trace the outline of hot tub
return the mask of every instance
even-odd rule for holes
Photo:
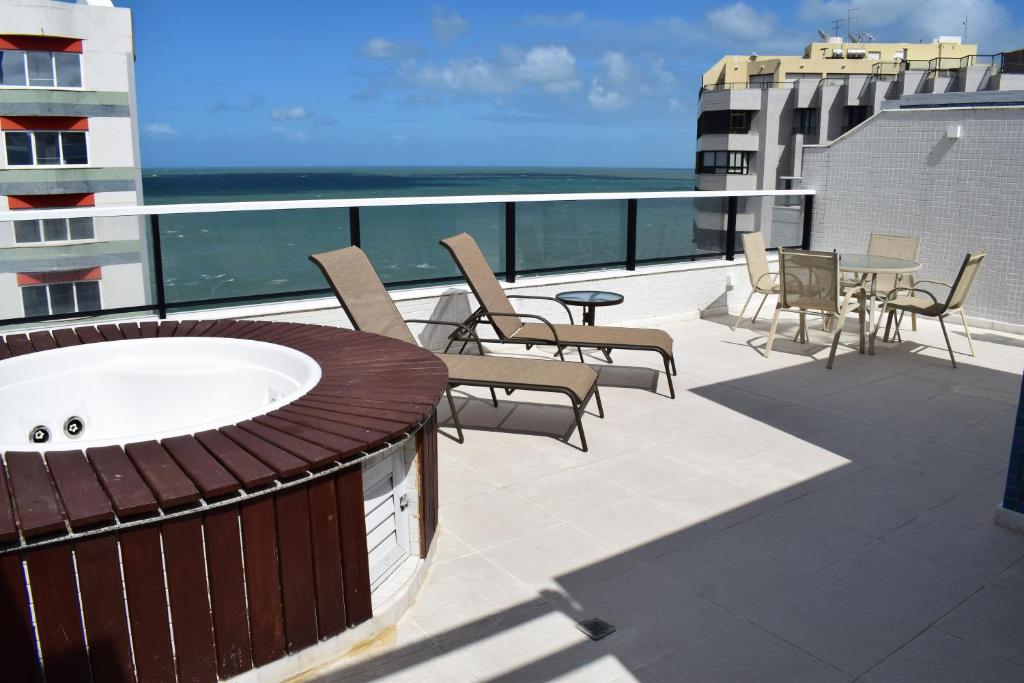
[[[306,354],[285,346],[244,339],[212,338],[165,338],[129,340],[77,346],[20,356],[0,363],[0,405],[18,408],[0,411],[0,451],[34,448],[82,448],[112,445],[189,434],[255,417],[292,402],[312,389],[322,376],[319,364]]]

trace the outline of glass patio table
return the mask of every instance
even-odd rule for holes
[[[915,261],[891,257],[857,253],[840,253],[839,266],[840,272],[860,274],[858,284],[864,286],[867,291],[868,320],[869,345],[869,353],[874,354],[874,333],[881,321],[874,319],[875,302],[877,298],[877,279],[880,274],[888,274],[895,275],[897,285],[903,276],[921,269],[921,264]]]

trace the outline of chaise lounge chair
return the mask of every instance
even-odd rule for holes
[[[596,400],[598,415],[603,418],[604,414],[596,381],[597,373],[587,365],[541,360],[485,356],[477,334],[459,323],[434,320],[410,319],[404,320],[364,253],[355,246],[330,252],[311,255],[310,259],[320,268],[355,328],[417,345],[417,341],[408,327],[408,322],[452,326],[463,330],[475,344],[479,355],[465,354],[436,354],[447,366],[449,378],[446,394],[460,444],[464,441],[462,429],[450,390],[460,385],[488,387],[495,408],[498,404],[494,388],[501,388],[507,391],[517,389],[561,393],[570,398],[583,451],[588,450],[582,423],[582,412],[592,397]]]
[[[507,295],[499,284],[478,245],[470,235],[463,233],[444,239],[440,243],[449,251],[481,306],[462,327],[474,328],[478,322],[490,322],[498,338],[483,340],[488,342],[533,345],[554,345],[560,358],[564,348],[577,347],[582,362],[582,348],[648,350],[662,355],[671,398],[675,397],[672,376],[676,371],[671,336],[661,330],[653,329],[563,324],[553,324],[540,316],[515,312],[509,298],[547,299],[557,301],[551,297]],[[453,340],[467,342],[456,330]],[[524,323],[523,318],[541,321],[537,323]]]

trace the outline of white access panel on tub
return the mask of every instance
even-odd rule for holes
[[[367,535],[371,590],[376,589],[399,563],[410,554],[409,533],[409,514],[404,461],[400,451],[368,466],[363,471],[364,510]]]

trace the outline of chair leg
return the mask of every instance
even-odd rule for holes
[[[489,390],[492,398],[493,405],[496,409],[498,406],[498,402],[495,391],[493,387],[490,387]]]
[[[769,294],[764,294],[761,302],[755,312],[752,318],[751,322],[752,324],[756,322],[758,316],[761,311],[764,304],[767,300]]]
[[[581,364],[582,363],[584,363],[584,357],[582,353],[582,349],[581,347],[577,347],[578,352]]]
[[[584,432],[581,415],[581,408],[573,399],[573,407],[577,428],[581,442],[583,452],[587,452],[588,448]]]
[[[563,349],[563,347],[559,345],[560,346],[556,346],[556,355],[563,361],[565,360],[562,349]]]
[[[963,309],[959,311],[968,341],[972,357],[976,356],[972,337],[969,326],[966,319]]]
[[[673,376],[677,376],[677,372],[676,363],[674,358],[674,354],[670,356],[670,360],[672,369],[672,374]]]
[[[939,321],[945,340],[952,364],[955,369],[957,366],[949,337],[944,322],[944,316],[938,316]]]
[[[670,398],[675,399],[675,393],[672,378],[672,374],[670,371],[670,361],[668,355],[663,357],[664,362],[665,372],[669,387],[670,394]]]
[[[916,313],[912,313],[911,316],[912,331],[917,331],[917,320]]]
[[[827,369],[831,369],[833,365],[840,337],[844,327],[847,310],[845,307],[841,311],[839,319],[836,324],[836,328],[831,347],[827,364]]]
[[[886,324],[883,339],[884,342],[889,342],[890,335],[891,331],[891,327],[895,317],[896,311],[892,309],[886,319]]]
[[[859,325],[859,354],[865,354],[865,333],[866,301],[861,303],[858,311]]]
[[[605,417],[605,413],[603,407],[602,401],[600,396],[599,389],[595,383],[594,392],[594,396],[598,410],[598,415],[601,419]]]
[[[766,345],[764,354],[766,358],[769,356],[773,344],[781,309],[777,308],[772,321]]]
[[[745,301],[745,302],[740,312],[731,328],[732,331],[735,331],[741,321],[744,314],[754,294],[754,290],[752,289]]]
[[[453,422],[455,426],[457,435],[456,441],[461,444],[464,443],[464,436],[454,403],[450,387],[446,388],[446,394]]]
[[[900,311],[895,320],[895,328],[893,334],[893,341],[898,343],[902,343],[902,338],[900,330],[905,313],[905,311]]]

